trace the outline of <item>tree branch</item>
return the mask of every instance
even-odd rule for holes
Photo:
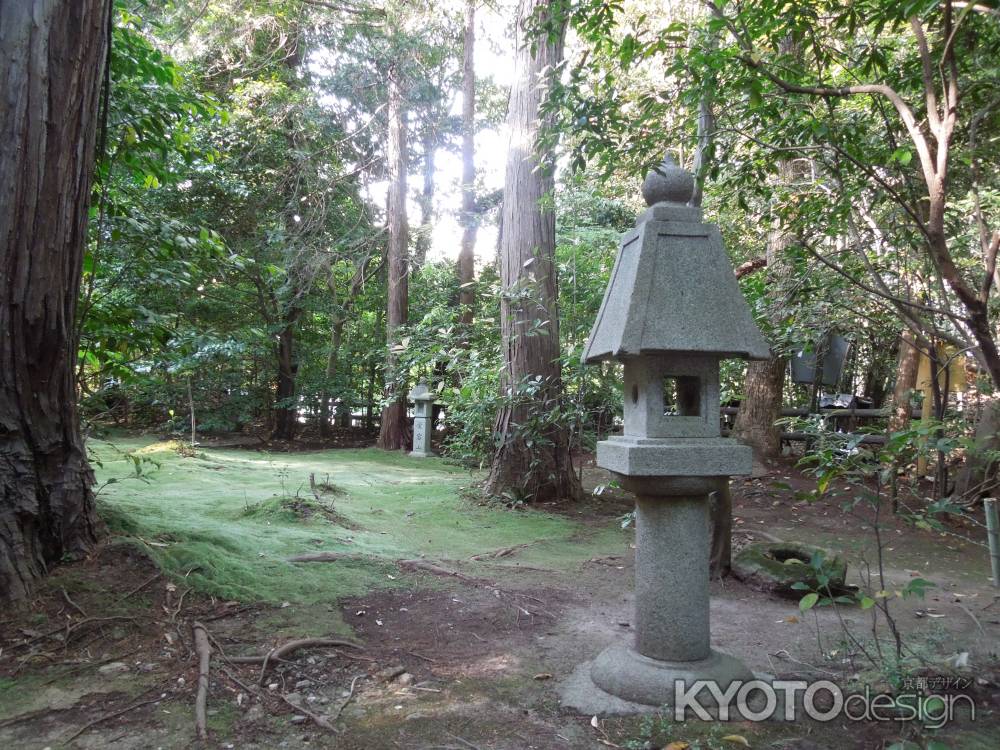
[[[915,16],[909,20],[916,39],[921,61],[922,77],[926,103],[928,121],[932,129],[936,132],[940,129],[941,121],[937,102],[933,76],[932,62],[925,32],[919,18]]]

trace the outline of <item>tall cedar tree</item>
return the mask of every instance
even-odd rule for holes
[[[408,233],[406,209],[407,181],[407,113],[400,71],[393,67],[389,71],[388,112],[388,140],[387,157],[389,172],[389,183],[387,201],[388,247],[387,256],[388,286],[388,300],[386,324],[389,355],[387,364],[386,391],[387,404],[383,409],[377,446],[386,450],[397,450],[405,447],[409,433],[406,415],[404,386],[397,382],[396,359],[392,351],[397,342],[398,328],[408,323]]]
[[[583,493],[572,467],[568,432],[561,420],[549,418],[560,411],[562,393],[555,254],[555,216],[551,207],[554,185],[552,152],[540,154],[538,140],[542,123],[539,112],[548,82],[563,57],[564,24],[557,33],[535,36],[530,31],[533,20],[544,20],[549,4],[540,0],[520,0],[515,82],[510,95],[507,123],[510,136],[503,197],[499,259],[503,293],[501,297],[501,330],[504,359],[501,387],[513,396],[499,411],[495,423],[497,444],[487,485],[487,493],[500,496],[509,492],[538,501],[579,497]],[[530,382],[533,388],[530,397],[520,395],[520,390]]]
[[[461,220],[463,231],[457,265],[460,286],[461,324],[463,341],[468,337],[468,329],[473,321],[474,290],[473,285],[475,279],[474,256],[478,218],[476,214],[474,145],[475,129],[475,70],[474,65],[476,0],[467,0],[463,49],[463,72],[462,87],[463,97],[462,120],[462,197]]]
[[[0,3],[0,101],[0,297],[0,600],[15,601],[30,597],[35,581],[63,558],[85,554],[95,542],[97,522],[91,485],[93,480],[79,428],[73,370],[76,354],[75,317],[85,245],[102,73],[106,70],[111,4],[108,0],[18,0]]]

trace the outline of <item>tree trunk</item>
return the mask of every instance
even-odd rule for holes
[[[406,111],[399,71],[392,69],[389,73],[388,113],[389,129],[388,147],[389,185],[387,202],[388,254],[387,354],[386,393],[388,404],[383,410],[377,446],[386,450],[399,450],[406,446],[409,432],[404,399],[405,387],[392,350],[397,342],[397,328],[406,324],[408,316],[408,235],[406,211],[407,180]]]
[[[463,95],[462,124],[462,202],[461,221],[463,232],[457,266],[460,289],[459,293],[461,336],[463,344],[468,345],[469,328],[473,321],[475,267],[474,254],[478,222],[474,187],[475,179],[474,145],[475,129],[475,75],[474,60],[475,38],[475,12],[476,0],[467,0],[464,36],[462,89]]]
[[[0,102],[0,332],[0,601],[17,601],[30,596],[36,580],[61,559],[85,555],[95,543],[98,525],[91,488],[93,480],[79,428],[74,381],[76,308],[85,246],[99,96],[107,52],[110,3],[105,0],[20,0],[0,3]]]
[[[295,351],[295,327],[301,314],[299,308],[290,308],[278,337],[277,352],[277,360],[278,366],[274,414],[274,424],[271,436],[273,440],[293,440],[297,425],[296,378],[298,366]]]
[[[1000,397],[990,396],[984,399],[982,412],[976,426],[974,447],[967,452],[964,463],[957,476],[954,497],[974,496],[979,497],[995,497],[999,486],[996,460],[991,459],[1000,449]]]
[[[712,533],[710,559],[710,577],[715,578],[721,578],[727,576],[731,569],[731,554],[732,544],[731,540],[732,524],[732,498],[729,477],[723,477],[719,481],[717,490],[713,493],[711,507]]]
[[[887,389],[887,379],[892,376],[891,365],[898,357],[901,345],[899,339],[895,339],[890,350],[883,354],[879,339],[873,334],[869,337],[870,349],[870,365],[866,375],[863,393],[872,399],[872,407],[877,409],[882,407],[885,401]]]
[[[487,493],[541,501],[579,498],[583,492],[572,466],[568,430],[562,419],[562,393],[555,256],[555,214],[550,207],[554,186],[552,152],[538,160],[539,110],[548,78],[563,56],[563,35],[527,39],[525,26],[538,12],[545,13],[549,3],[538,0],[520,0],[515,83],[511,91],[507,122],[510,134],[501,217],[502,237],[500,246],[501,294],[501,329],[504,363],[500,385],[508,399],[495,421],[496,448],[487,485]]]
[[[325,438],[330,436],[331,418],[330,410],[331,398],[329,388],[337,373],[339,361],[339,354],[342,344],[344,326],[346,322],[346,316],[336,316],[333,321],[331,328],[331,338],[325,374],[326,383],[321,400],[320,417],[320,436]]]
[[[732,435],[754,448],[755,459],[760,460],[776,457],[780,452],[780,429],[775,423],[780,417],[783,387],[787,361],[785,357],[772,355],[768,360],[748,362],[744,393],[734,425]]]
[[[755,464],[777,456],[780,452],[780,430],[775,423],[780,417],[787,357],[773,353],[767,361],[752,361],[748,363],[744,393],[732,432],[733,436],[753,447]],[[768,235],[766,253],[766,264],[769,281],[788,273],[787,264],[783,263],[781,255],[792,239],[775,224]],[[779,179],[783,184],[790,184],[795,176],[792,161],[782,160],[778,163]]]
[[[426,127],[422,138],[423,152],[423,187],[419,199],[419,203],[421,211],[421,221],[415,244],[413,263],[414,269],[418,270],[424,265],[432,239],[432,231],[435,166],[436,144],[436,134],[432,123]]]
[[[906,327],[901,335],[897,366],[897,376],[893,391],[891,411],[888,426],[889,433],[902,431],[906,429],[910,422],[912,410],[910,396],[916,385],[920,355],[913,332]]]

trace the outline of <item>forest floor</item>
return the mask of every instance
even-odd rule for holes
[[[577,664],[631,632],[633,531],[621,527],[631,501],[612,489],[579,505],[524,509],[480,504],[469,490],[476,476],[443,461],[361,449],[268,452],[240,448],[196,448],[143,437],[90,442],[98,463],[99,508],[112,533],[90,559],[57,567],[25,610],[0,614],[0,747],[5,748],[288,748],[509,750],[585,748],[734,748],[871,748],[888,746],[904,733],[918,743],[907,747],[996,748],[1000,743],[1000,602],[989,584],[986,552],[958,537],[889,522],[885,589],[896,590],[917,575],[936,584],[925,597],[892,602],[907,644],[930,664],[921,674],[965,676],[978,708],[975,722],[960,718],[934,734],[894,722],[673,722],[661,716],[598,720],[561,710],[557,686]],[[824,607],[802,616],[796,604],[727,579],[712,585],[713,642],[760,672],[802,679],[834,678],[846,685],[879,682],[880,676],[843,658],[845,637],[836,611]],[[821,545],[847,556],[854,577],[863,558],[874,559],[870,517],[845,513],[835,501],[797,503],[793,493],[809,480],[788,464],[777,464],[768,477],[734,482],[734,544],[773,538]],[[194,715],[199,669],[192,628],[198,621],[208,633],[213,647],[207,703],[207,741],[196,741]],[[237,663],[237,657],[267,653],[274,646],[299,638],[339,639],[362,647],[306,647],[266,665]],[[868,614],[846,607],[841,614],[863,640]],[[587,467],[585,486],[607,483],[604,472]]]

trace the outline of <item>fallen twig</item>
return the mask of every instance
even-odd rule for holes
[[[2,728],[34,719],[47,714],[56,712],[68,709],[54,709],[47,707],[32,711],[5,719],[0,720],[0,728]]]
[[[195,704],[195,720],[197,736],[202,740],[207,739],[207,714],[206,710],[210,661],[212,651],[206,628],[199,622],[194,622],[192,627],[196,653],[199,657],[199,670],[197,694]]]
[[[66,626],[61,625],[57,628],[51,630],[34,636],[22,642],[14,644],[14,647],[21,646],[26,646],[44,638],[48,638],[61,633],[65,633],[64,644],[68,643],[70,636],[84,626],[92,623],[122,620],[134,620],[139,618],[139,616],[126,616],[93,617],[89,617],[74,623],[68,622]]]
[[[44,686],[60,680],[70,675],[83,670],[95,668],[116,661],[122,661],[128,657],[138,652],[141,648],[136,648],[123,654],[110,656],[95,662],[88,662],[72,664],[66,669],[61,671],[39,684]]]
[[[179,615],[182,608],[184,600],[187,595],[193,589],[189,588],[183,591],[179,598],[177,606],[172,612],[170,617],[170,621],[171,625],[175,624],[177,616]]]
[[[118,599],[113,602],[111,606],[119,604],[145,588],[156,580],[163,574],[160,570],[158,572]]]
[[[85,618],[87,617],[87,613],[77,604],[71,599],[68,593],[64,587],[61,591],[66,602],[74,609],[78,612]]]
[[[338,721],[343,711],[354,696],[356,683],[364,676],[362,675],[357,675],[352,680],[347,698],[342,702],[333,717],[333,721]]]
[[[145,705],[159,702],[165,698],[160,697],[157,697],[134,703],[122,709],[104,715],[87,723],[67,738],[60,744],[68,745],[79,736],[91,728],[108,720],[115,718]]]
[[[310,711],[303,706],[295,703],[290,700],[285,696],[279,694],[279,696],[285,703],[293,708],[297,712],[307,717],[318,726],[333,733],[338,733],[338,730],[326,719]]]
[[[973,612],[965,605],[961,602],[956,601],[957,606],[963,610],[973,621],[979,630],[983,635],[986,635],[986,632],[979,620]]]
[[[464,746],[469,748],[472,750],[480,750],[479,746],[475,745],[467,740],[446,730],[446,734],[459,742]]]
[[[433,658],[426,656],[416,652],[410,651],[406,651],[406,653],[413,656],[428,662],[435,663],[437,660]]]

